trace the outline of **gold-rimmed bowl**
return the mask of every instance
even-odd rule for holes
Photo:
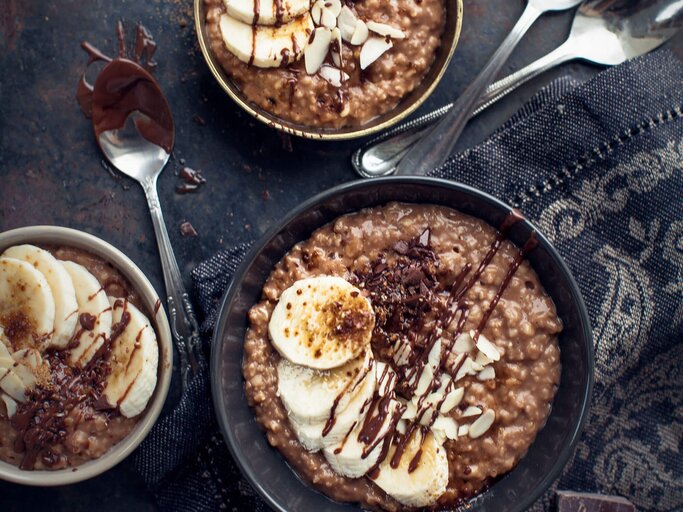
[[[459,40],[463,15],[463,0],[446,0],[446,19],[440,47],[437,51],[434,61],[420,85],[405,97],[393,109],[363,125],[336,129],[301,125],[278,117],[249,101],[221,65],[212,50],[206,27],[206,9],[204,0],[194,0],[194,13],[196,33],[202,53],[212,74],[223,89],[242,109],[260,121],[276,129],[289,134],[306,138],[328,140],[339,140],[359,138],[384,130],[398,123],[417,109],[432,93],[445,73]]]

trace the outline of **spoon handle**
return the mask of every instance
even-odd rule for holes
[[[354,152],[352,159],[352,164],[357,173],[366,178],[385,176],[393,174],[398,163],[412,145],[419,141],[429,129],[430,125],[440,119],[452,109],[455,103],[449,103],[441,107],[402,124],[376,138]],[[516,72],[490,85],[485,91],[477,102],[470,119],[483,111],[523,84],[550,69],[576,57],[574,49],[568,41],[550,53]]]
[[[157,177],[146,178],[142,183],[151,215],[158,246],[167,295],[167,302],[172,334],[180,357],[180,369],[182,389],[186,389],[192,376],[199,370],[199,359],[197,355],[201,347],[198,324],[175,257],[165,225],[156,187]]]
[[[515,26],[481,72],[458,99],[449,113],[444,116],[422,139],[411,148],[399,163],[396,171],[396,175],[424,175],[431,170],[441,165],[451,153],[471,114],[477,101],[485,89],[493,80],[525,33],[543,12],[530,2]]]

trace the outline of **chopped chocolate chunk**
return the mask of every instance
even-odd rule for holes
[[[179,177],[185,182],[176,188],[176,192],[181,194],[195,191],[202,185],[206,183],[206,180],[203,176],[201,170],[195,170],[188,167],[183,167],[179,173]]]
[[[198,236],[198,234],[194,227],[193,227],[191,223],[186,221],[187,222],[183,222],[180,226],[180,232],[182,236],[187,237],[191,237]]]

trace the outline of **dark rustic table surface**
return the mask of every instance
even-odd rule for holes
[[[115,23],[122,18],[131,29],[138,20],[150,29],[158,43],[156,75],[169,100],[176,124],[176,141],[173,154],[158,184],[170,238],[188,286],[190,269],[216,252],[259,236],[276,219],[311,195],[356,177],[348,158],[359,142],[324,142],[295,139],[289,144],[277,132],[252,120],[232,103],[212,77],[199,51],[193,24],[191,0],[143,1],[119,0],[28,0],[1,0],[0,11],[0,231],[28,225],[53,224],[85,230],[107,240],[131,257],[147,275],[160,293],[164,286],[151,222],[141,188],[105,166],[88,121],[83,117],[74,98],[77,82],[87,60],[78,43],[85,39],[109,53],[116,52]],[[60,488],[36,489],[0,482],[0,508],[4,511],[28,510],[47,505],[52,510],[155,510],[152,499],[128,463],[124,462],[111,471],[87,482]],[[448,73],[422,111],[441,105],[464,88],[506,35],[524,8],[522,0],[465,0],[465,17],[461,39]],[[563,73],[583,81],[600,69],[574,62],[535,79],[470,123],[461,142],[462,147],[478,142],[492,132],[541,86]],[[530,30],[503,71],[510,73],[551,50],[566,37],[572,17],[570,13],[546,16]],[[175,190],[180,183],[177,173],[185,165],[201,170],[209,182],[195,194],[179,195]],[[180,225],[189,220],[199,235],[195,237],[181,237]],[[179,395],[176,379],[166,407],[171,407]],[[683,49],[680,37],[674,45]]]

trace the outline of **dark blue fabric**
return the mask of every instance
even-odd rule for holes
[[[551,510],[555,488],[623,495],[643,510],[683,511],[683,65],[672,53],[661,51],[602,73],[594,79],[573,89],[566,79],[546,89],[484,143],[450,159],[435,175],[473,185],[521,208],[555,244],[572,269],[589,308],[596,346],[596,385],[589,421],[573,458],[551,490],[534,505],[533,510]],[[206,369],[196,379],[174,412],[160,421],[137,454],[138,469],[164,510],[261,510],[265,508],[238,471],[218,433],[211,405]],[[218,303],[247,246],[219,254],[193,271],[198,301],[205,315],[204,330],[208,335],[215,322]]]

